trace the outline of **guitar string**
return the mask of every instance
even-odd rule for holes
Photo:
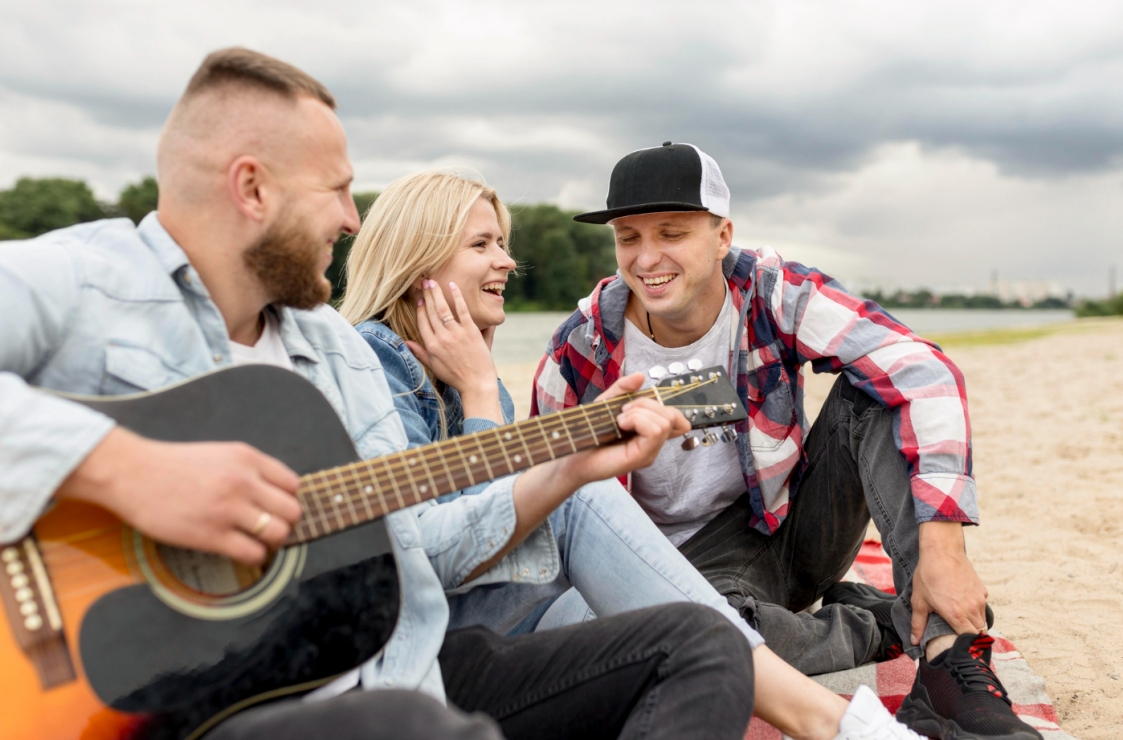
[[[590,411],[597,413],[602,412],[612,405],[621,405],[635,398],[654,395],[654,391],[645,391],[638,394],[618,397],[594,404],[589,404],[565,411],[534,418],[544,420],[537,425],[548,424],[550,430],[567,430],[573,425],[569,423],[569,417],[587,416]],[[472,438],[487,438],[485,451],[490,453],[507,446],[493,440],[495,433],[511,426],[525,425],[528,420],[511,425],[507,425],[490,430],[447,440],[420,448],[412,448],[412,455],[426,465],[450,456],[437,447],[451,447],[454,441]],[[320,491],[335,493],[339,490],[327,477],[338,469],[334,468],[326,471],[318,471],[303,477],[311,486],[306,492],[313,493]],[[676,389],[662,388],[658,394],[667,398],[672,398],[701,386],[716,381],[709,380]],[[395,460],[393,472],[398,473],[407,468],[396,459],[410,456],[411,450],[405,450],[386,457]],[[360,467],[365,461],[360,461],[337,468],[342,469]],[[357,476],[349,470],[350,482],[354,482],[367,476]],[[525,438],[520,429],[515,431]],[[431,484],[436,482],[429,475]],[[610,431],[606,426],[602,433]],[[611,422],[615,428],[614,415]],[[555,449],[552,444],[547,451]],[[324,479],[316,482],[315,477]]]
[[[591,413],[597,414],[609,412],[611,427],[606,425],[601,429],[601,434],[620,433],[615,424],[615,416],[613,406],[620,406],[637,397],[645,397],[651,395],[662,396],[666,398],[672,398],[697,387],[714,381],[708,380],[701,383],[694,383],[676,388],[663,387],[657,392],[651,390],[617,397],[595,404],[590,404],[579,407],[581,413],[563,414],[551,414],[541,417],[535,417],[540,420],[534,425],[544,428],[544,432],[540,438],[530,440],[529,446],[521,430],[516,430],[523,439],[519,439],[533,456],[544,454],[553,458],[557,446],[549,441],[545,432],[550,432],[560,430],[566,431],[571,451],[576,445],[569,432],[572,425],[562,416],[582,417],[593,431],[592,419],[588,418]],[[368,496],[361,492],[356,495],[351,495],[347,485],[359,482],[368,482],[372,479],[367,475],[356,475],[354,470],[348,470],[347,479],[341,475],[341,468],[354,468],[360,465],[371,468],[371,461],[360,461],[350,465],[318,472],[309,476],[324,475],[327,491],[323,484],[313,487],[309,492],[313,494],[320,493],[334,494],[332,500],[341,493],[348,494],[345,498],[352,511],[356,513],[352,505],[357,501],[362,502],[365,508],[370,509],[370,502]],[[340,522],[339,526],[355,525],[361,523],[360,518],[353,514],[349,523],[344,520],[343,511],[329,512],[325,511],[320,515],[307,516],[296,526],[298,527],[306,521],[311,521],[309,526],[331,524],[333,529],[337,526],[334,522]],[[388,502],[380,489],[378,495],[379,512],[377,516],[383,516],[389,509]],[[490,441],[485,445],[481,445],[486,452],[492,452],[497,449],[502,449],[510,446],[497,441]],[[71,546],[74,551],[74,558],[80,560],[88,560],[87,553],[92,554],[92,549],[88,548],[84,550]],[[472,468],[470,464],[463,466],[458,472],[463,475],[470,476],[469,485],[474,477],[470,475]],[[600,444],[597,437],[591,434],[587,437],[582,433],[579,439],[583,441],[588,438],[594,445]],[[430,460],[441,454],[442,450],[434,449],[424,456]],[[381,488],[385,486],[385,482],[379,474],[374,473],[373,479]],[[43,543],[50,548],[65,547],[68,543]],[[326,475],[333,473],[341,480],[338,484],[327,479]],[[396,468],[389,466],[384,466],[395,472],[399,472],[406,467],[399,463]],[[456,456],[463,460],[463,446],[458,443],[455,445],[460,448]],[[464,441],[473,434],[466,437],[454,438],[445,442]],[[426,499],[415,490],[414,497],[418,497],[418,503]],[[395,454],[395,456],[408,456],[409,450]],[[455,486],[459,485],[450,474],[450,484]],[[63,565],[60,558],[51,558],[58,565]],[[111,546],[110,550],[119,551],[119,546]],[[334,501],[330,502],[338,509],[339,502]],[[430,482],[435,484],[436,480],[429,475]],[[527,467],[531,467],[534,463],[533,458]],[[484,432],[482,436],[493,436]],[[329,503],[321,499],[318,503]],[[362,519],[368,521],[373,517]],[[414,476],[410,475],[412,481]]]
[[[347,499],[357,497],[361,500],[372,494],[376,496],[380,503],[380,507],[384,513],[387,509],[385,496],[378,492],[373,491],[369,494],[364,491],[355,491],[349,488],[349,484],[365,484],[363,488],[367,487],[372,482],[376,483],[380,490],[385,485],[380,476],[376,473],[373,479],[357,471],[358,466],[363,465],[364,460],[344,467],[350,468],[342,486],[329,480],[308,492],[314,495],[319,494],[321,503],[331,504],[336,511],[328,512],[309,521],[308,527],[327,524],[332,528],[349,525],[342,517],[342,512],[338,510],[338,505]],[[543,434],[530,441],[536,445],[536,452],[543,452],[552,458],[557,457],[554,453],[559,447],[549,441],[548,437],[558,430],[564,430],[569,436],[569,430],[572,426],[567,418],[557,418],[564,414],[551,414],[541,417],[534,417],[543,421],[538,422],[538,427],[547,426],[551,434]],[[437,478],[433,476],[431,462],[441,462],[442,466],[449,455],[442,455],[442,451],[435,445],[428,452],[414,456],[421,461],[426,470],[425,477],[435,490],[441,487],[437,482]],[[693,390],[699,386],[708,384],[716,380],[708,380],[673,389],[664,387],[656,395],[671,398]],[[424,483],[418,486],[412,473],[406,473],[414,483],[415,490],[413,498],[417,499],[414,503],[418,503],[441,494],[418,490],[429,486]],[[587,416],[588,409],[597,412],[606,411],[613,401],[618,401],[625,397],[618,397],[601,403],[606,404],[599,408],[593,408],[593,404],[576,408],[586,410],[581,416]],[[459,473],[470,477],[466,484],[470,485],[474,477],[469,475],[473,469],[472,464],[468,463],[459,468]],[[453,491],[464,486],[452,480],[450,475],[450,482],[453,487],[448,490]],[[492,436],[486,432],[452,439],[464,440],[469,437],[483,435]],[[490,441],[488,445],[492,450],[502,446]],[[615,429],[615,415],[611,414],[611,421]],[[595,437],[591,437],[592,446],[598,444]],[[404,466],[398,464],[395,472],[402,470]],[[570,444],[571,450],[563,454],[571,454],[575,445]],[[397,454],[409,456],[409,450]],[[626,403],[633,396],[629,395],[622,403]],[[453,444],[437,443],[452,448]],[[527,467],[537,464],[532,459]],[[607,425],[601,433],[609,433]],[[517,430],[524,439],[520,440],[525,443],[525,435],[521,435],[521,430]],[[581,439],[586,439],[582,434]],[[349,524],[359,523],[354,521]],[[489,431],[495,433],[495,429]]]
[[[110,556],[122,550],[119,535],[98,547],[90,545],[80,548],[73,543],[99,535],[112,534],[113,528],[102,527],[97,530],[88,530],[70,535],[65,542],[45,542],[41,545],[44,549],[53,550],[52,565],[59,569],[68,569],[67,576],[72,576],[73,570],[66,561],[71,560],[79,566],[89,562],[90,556]],[[308,507],[305,511],[305,515],[293,530],[310,521],[309,526],[319,526],[322,530],[324,524],[330,524],[332,531],[342,526],[370,521],[373,517],[361,521],[353,517],[348,523],[343,512],[335,513],[327,511],[319,515]],[[345,494],[345,499],[351,502],[360,501],[367,505],[371,503],[367,495],[351,495],[346,483],[364,483],[370,480],[368,476],[358,476],[349,472],[347,481],[336,473],[340,468],[326,470],[329,475],[336,474],[340,482],[326,481],[329,493],[336,495]],[[602,434],[610,433],[614,426],[613,401],[620,405],[626,401],[618,397],[605,402],[601,405],[584,407],[582,413],[572,415],[591,418],[597,415],[608,416],[601,429]],[[522,439],[522,443],[534,457],[553,456],[555,446],[545,439]],[[549,422],[534,426],[545,426],[548,431],[568,425],[568,419],[558,419],[558,414],[551,414],[545,417]],[[380,489],[377,503],[378,516],[384,515],[391,507]],[[505,444],[498,441],[491,441],[482,447],[487,451],[520,444],[512,439]],[[385,475],[376,474],[374,481],[381,489],[386,487]],[[373,472],[373,461],[359,461],[346,467],[363,465]],[[407,492],[419,503],[426,499],[415,490]],[[404,465],[386,466],[397,473],[404,469]],[[311,493],[324,493],[325,486],[321,485]],[[396,456],[409,456],[410,449],[396,454]],[[526,467],[530,467],[535,464],[533,459],[528,461]],[[330,502],[337,507],[344,502]],[[465,437],[460,437],[445,441],[451,442]],[[590,437],[591,441],[596,442],[597,437]],[[439,455],[441,450],[433,450]],[[414,489],[418,488],[415,480]],[[515,472],[523,468],[515,468]]]

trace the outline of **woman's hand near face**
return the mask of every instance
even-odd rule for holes
[[[437,378],[460,393],[465,418],[471,417],[488,418],[500,424],[504,423],[499,398],[497,371],[488,344],[472,320],[462,295],[455,283],[449,283],[449,288],[456,310],[455,314],[446,301],[443,292],[434,280],[422,279],[422,297],[417,307],[417,321],[422,340],[422,345],[406,340],[407,346],[433,373]]]

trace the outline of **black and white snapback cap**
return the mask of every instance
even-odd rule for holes
[[[729,191],[717,163],[708,155],[692,144],[665,142],[662,146],[637,150],[627,155],[618,162],[612,172],[605,210],[591,212],[574,216],[575,221],[598,224],[603,224],[620,217],[645,213],[673,211],[705,211],[728,219],[730,198]]]

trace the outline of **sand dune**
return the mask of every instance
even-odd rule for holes
[[[968,530],[968,550],[989,590],[998,628],[1019,647],[1032,667],[1045,678],[1064,729],[1083,740],[1118,738],[1123,716],[1123,320],[1088,320],[1037,331],[998,332],[988,336],[947,337],[943,346],[966,376],[973,425],[975,470],[984,525]],[[502,366],[499,373],[515,397],[519,418],[526,418],[535,363]],[[834,378],[811,375],[806,384],[809,412],[816,413]]]

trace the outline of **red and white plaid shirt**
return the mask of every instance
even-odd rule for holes
[[[766,534],[774,533],[784,519],[807,463],[802,443],[809,428],[803,406],[803,364],[810,363],[815,372],[845,372],[853,384],[893,412],[895,442],[908,464],[917,520],[978,523],[976,488],[972,474],[970,428],[964,379],[959,370],[936,345],[916,335],[873,302],[852,295],[828,275],[782,258],[768,246],[758,252],[733,248],[722,264],[740,321],[735,362],[737,389],[750,417],[737,425],[737,443],[742,472],[754,511],[753,527]],[[620,376],[624,355],[624,314],[630,290],[618,275],[604,279],[555,333],[535,375],[531,416],[590,402]]]

